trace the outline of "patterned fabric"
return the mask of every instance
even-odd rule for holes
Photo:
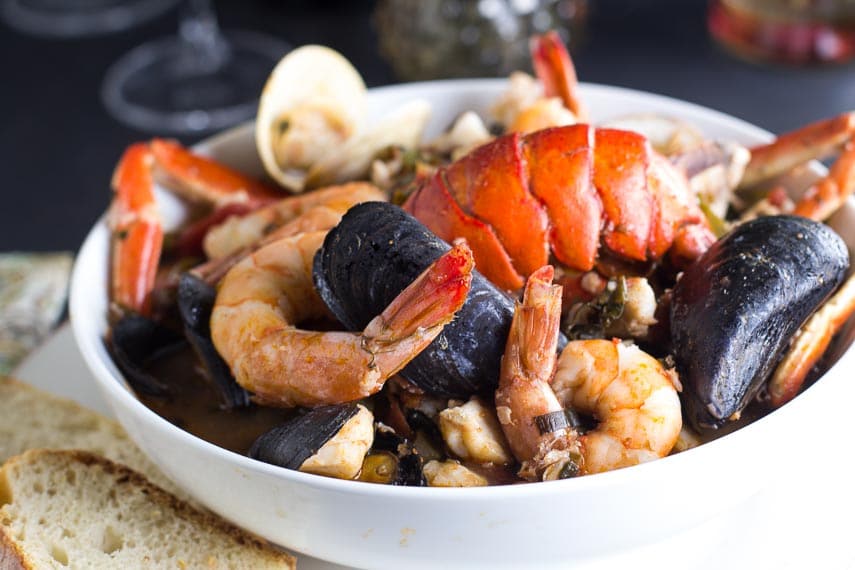
[[[7,374],[34,348],[40,344],[64,315],[73,257],[71,252],[53,253],[12,253],[0,254],[0,375]]]

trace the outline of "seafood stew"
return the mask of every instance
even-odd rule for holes
[[[374,415],[372,429],[338,426],[338,432],[349,432],[322,442],[317,454],[337,457],[334,461],[350,468],[340,471],[314,470],[322,474],[351,473],[348,478],[404,484],[473,485],[570,477],[620,467],[662,456],[715,436],[716,432],[694,433],[700,425],[683,428],[681,408],[670,403],[685,398],[690,388],[681,381],[680,362],[668,359],[676,354],[668,345],[675,322],[668,327],[669,308],[662,300],[680,270],[687,268],[684,256],[658,256],[655,242],[644,243],[644,260],[629,236],[622,235],[608,241],[630,255],[600,255],[593,270],[574,273],[555,256],[546,258],[554,265],[552,279],[543,278],[549,273],[536,267],[526,281],[525,292],[496,285],[488,296],[504,314],[495,333],[502,340],[492,349],[496,370],[489,380],[455,394],[406,378],[407,363],[384,364],[385,349],[369,349],[366,369],[377,370],[382,380],[367,380],[361,375],[351,382],[374,395],[357,392],[366,412]],[[378,265],[360,267],[368,275],[361,281],[339,275],[333,269],[317,270],[324,259],[349,261],[350,253],[346,245],[350,238],[363,245],[368,240],[354,237],[347,224],[365,210],[370,212],[355,230],[366,232],[377,248],[382,244],[397,245],[399,235],[385,236],[384,225],[398,230],[405,222],[381,223],[405,214],[395,206],[372,202],[353,209],[345,208],[332,225],[319,230],[327,233],[321,244],[304,242],[305,228],[291,237],[292,253],[284,254],[277,248],[275,258],[287,260],[287,279],[298,278],[302,281],[271,285],[264,283],[252,299],[262,300],[272,289],[284,288],[298,295],[283,302],[277,295],[275,303],[286,312],[285,322],[295,319],[307,333],[300,341],[308,344],[354,342],[359,346],[379,336],[383,344],[402,341],[413,364],[425,351],[414,347],[426,339],[412,337],[412,330],[426,329],[440,345],[448,344],[447,327],[466,322],[459,316],[477,296],[472,296],[482,277],[478,268],[489,267],[491,261],[478,262],[484,255],[477,246],[490,239],[489,233],[474,231],[464,236],[448,236],[445,241],[453,242],[456,237],[466,237],[472,253],[457,252],[443,267],[434,267],[424,283],[437,284],[438,289],[417,289],[417,294],[404,299],[389,313],[407,317],[399,329],[368,331],[374,318],[388,308],[409,284],[431,267],[432,258],[418,254],[423,264],[402,283],[394,283],[402,274],[385,266],[397,254],[376,255],[364,262]],[[641,397],[663,417],[670,418],[664,446],[649,440],[621,448],[615,460],[606,452],[630,430],[641,430],[638,416],[622,419],[604,417],[607,410],[587,406],[586,401],[597,400],[597,387],[622,385],[632,390],[638,377],[651,386],[649,395]],[[310,404],[287,410],[274,423],[308,425],[304,418],[319,406],[336,405],[337,387],[330,385],[328,393],[312,392]],[[176,331],[188,328],[168,303],[154,304],[150,316]],[[455,190],[454,203],[442,195],[428,206],[439,212],[465,208],[467,200],[477,202],[478,196],[464,196],[471,190]],[[558,304],[559,318],[543,316],[532,321],[537,324],[523,336],[508,335],[512,321],[529,313],[549,315]],[[231,411],[215,410],[225,417],[237,417],[247,402],[215,395],[210,401],[209,408],[232,407]],[[452,213],[464,228],[494,227],[469,211]],[[438,323],[448,320],[449,312],[455,317],[447,324],[413,324],[406,315],[420,316],[438,311]],[[386,443],[390,437],[399,439],[400,444],[377,443],[366,448],[360,461],[341,459],[354,449],[362,449],[366,439]],[[241,359],[242,348],[236,356],[225,356],[227,367],[238,377],[238,371],[253,364]],[[765,405],[755,399],[754,386],[741,395],[753,406],[743,416],[752,416]],[[534,355],[551,354],[561,357],[550,363],[526,355],[531,344],[542,347],[554,346],[552,350],[534,350]],[[356,294],[336,291],[333,298],[323,285],[324,280],[358,289]],[[345,328],[363,331],[353,341],[326,335]],[[242,256],[256,255],[254,265],[267,268],[265,246]],[[218,285],[224,276],[196,268],[193,273]],[[224,327],[227,338],[245,328],[232,317]],[[437,167],[436,159],[426,153],[417,160],[416,168]],[[339,311],[369,312],[357,324],[340,315]],[[158,294],[169,298],[169,275],[162,271]],[[379,306],[372,306],[367,300],[382,288],[388,290]],[[709,236],[701,234],[685,241],[700,250]],[[439,234],[442,228],[425,229],[420,225],[410,233],[430,237],[431,233]],[[398,472],[400,465],[409,465],[407,475],[383,477],[376,474]],[[705,231],[712,232],[711,215],[705,221],[691,213]],[[513,422],[522,416],[533,429],[517,429]],[[195,347],[180,349],[188,360],[201,350]],[[655,180],[670,177],[641,170],[643,177]],[[282,316],[260,315],[272,323],[281,322]],[[425,299],[439,299],[438,307],[424,306]],[[621,216],[621,201],[616,199],[613,215]],[[681,230],[686,227],[681,217],[671,229]],[[539,330],[544,323],[557,321],[559,326]],[[173,420],[179,421],[182,406],[178,404]],[[424,374],[433,382],[442,372]],[[496,250],[501,254],[506,247],[500,239]],[[632,342],[612,342],[613,338],[636,339]],[[250,391],[254,400],[271,400]],[[255,447],[278,448],[281,441],[275,440],[274,444]],[[305,388],[291,385],[288,389],[303,393]],[[656,155],[647,155],[646,162],[658,162]],[[248,452],[246,442],[228,448],[244,447],[241,452]],[[256,429],[261,433],[274,433],[265,426]],[[474,272],[467,261],[469,254],[474,258]],[[414,463],[422,475],[412,476]],[[514,317],[514,299],[521,303]],[[511,354],[520,354],[515,364],[511,363]],[[298,201],[313,195],[311,191],[298,197]],[[535,232],[530,233],[531,240],[539,245]],[[462,306],[455,306],[461,296],[466,298]],[[169,267],[169,257],[164,257],[163,267]],[[690,248],[683,248],[691,256],[697,254]],[[590,368],[580,367],[583,362],[591,362]],[[295,317],[300,309],[309,313]],[[252,403],[250,410],[263,409]],[[563,286],[558,294],[552,287]],[[202,435],[217,442],[216,436]],[[402,180],[409,174],[400,170]],[[381,179],[371,172],[375,183]],[[572,338],[568,345],[564,332]],[[393,199],[399,187],[390,192]],[[532,451],[519,451],[527,445]],[[656,254],[655,262],[647,258]]]

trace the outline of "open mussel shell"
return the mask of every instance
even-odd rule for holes
[[[424,460],[410,441],[400,436],[388,427],[380,425],[375,432],[374,443],[370,452],[365,458],[360,479],[364,481],[401,486],[426,486],[427,482],[423,472]]]
[[[250,394],[236,382],[227,364],[217,351],[211,339],[210,320],[216,296],[215,288],[191,273],[184,273],[179,277],[178,296],[178,305],[182,321],[184,325],[186,338],[190,342],[204,367],[207,376],[219,393],[221,405],[226,409],[250,406]]]
[[[826,225],[803,218],[791,216],[773,216],[759,218],[741,225],[718,241],[686,270],[675,286],[670,316],[673,350],[684,391],[683,397],[687,418],[697,429],[718,427],[737,417],[767,379],[793,335],[842,281],[849,264],[848,252],[842,239]]]
[[[428,266],[451,248],[417,220],[393,204],[376,202],[360,204],[349,210],[338,225],[329,232],[315,257],[313,275],[316,289],[332,313],[350,330],[361,330]],[[492,393],[498,382],[499,368],[513,314],[513,301],[475,270],[469,295],[464,305],[436,339],[400,372],[402,376],[428,393],[439,396],[464,398],[474,393]]]
[[[310,409],[304,414],[295,417],[261,435],[251,446],[248,455],[253,458],[289,469],[347,479],[353,479],[362,468],[362,462],[373,441],[374,424],[372,412],[360,404],[351,403],[339,405],[326,406]]]
[[[132,313],[124,316],[115,323],[111,330],[109,341],[109,347],[116,363],[134,390],[149,396],[160,397],[168,396],[170,392],[169,387],[146,370],[148,363],[169,352],[182,348],[187,342],[180,334],[147,317]]]

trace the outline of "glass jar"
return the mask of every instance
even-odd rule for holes
[[[797,64],[847,61],[855,54],[855,0],[711,0],[708,14],[708,25],[712,36],[729,49],[741,56],[751,59]]]
[[[379,0],[374,15],[381,53],[402,80],[424,80],[440,78],[503,76],[516,69],[531,69],[528,41],[531,36],[555,28],[571,48],[579,38],[587,12],[587,0]]]

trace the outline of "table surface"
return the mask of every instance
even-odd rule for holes
[[[145,41],[175,32],[178,10],[174,9],[154,20],[123,33],[87,39],[51,40],[27,36],[0,25],[0,59],[7,79],[0,91],[0,106],[6,115],[0,125],[0,157],[3,202],[0,208],[0,250],[77,250],[90,226],[108,204],[110,174],[121,152],[129,143],[152,135],[124,127],[108,116],[99,98],[100,83],[108,66],[125,52]],[[583,81],[625,86],[681,98],[726,112],[778,133],[855,107],[855,68],[851,65],[800,68],[756,65],[736,59],[712,42],[705,28],[706,1],[700,0],[648,0],[644,2],[593,0],[585,36],[574,52],[578,74]],[[253,0],[246,2],[215,2],[223,29],[249,29],[271,33],[293,44],[321,43],[339,50],[359,69],[370,87],[397,82],[392,70],[379,56],[371,16],[374,2]]]

